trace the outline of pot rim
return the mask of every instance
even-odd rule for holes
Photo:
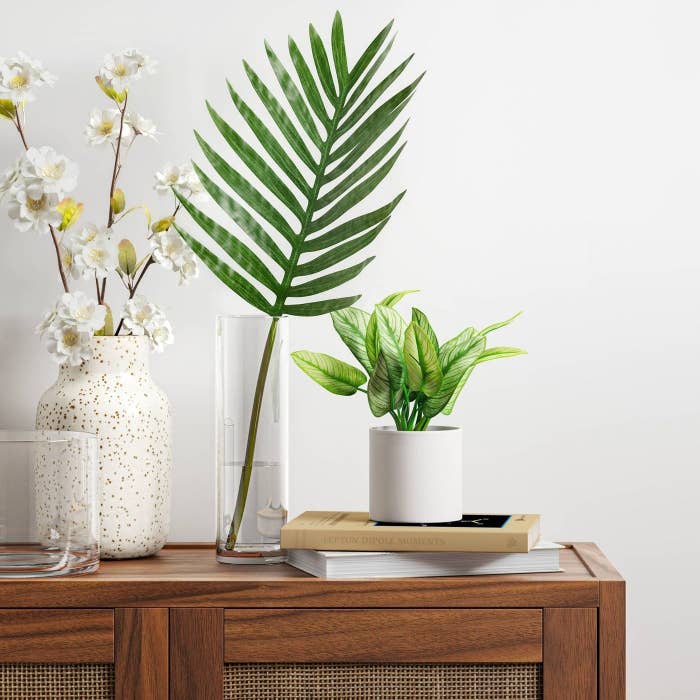
[[[432,425],[428,426],[426,430],[422,431],[401,431],[392,425],[387,425],[385,426],[378,426],[370,427],[370,433],[373,432],[380,434],[411,435],[424,435],[428,433],[434,433],[462,431],[462,426]]]

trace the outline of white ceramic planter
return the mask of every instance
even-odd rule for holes
[[[457,427],[434,426],[425,431],[398,431],[392,427],[370,428],[370,518],[375,521],[405,523],[433,523],[459,520],[462,516],[462,495],[463,473],[462,450],[462,429]]]
[[[149,344],[145,336],[108,337],[92,338],[93,357],[78,367],[60,366],[57,382],[44,393],[38,404],[36,426],[41,429],[82,431],[97,434],[99,447],[100,504],[100,557],[110,559],[132,558],[152,555],[163,547],[168,534],[172,469],[169,402],[165,394],[154,383],[149,370]]]

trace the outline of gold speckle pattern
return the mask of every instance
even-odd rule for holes
[[[60,366],[57,382],[43,394],[37,407],[36,429],[73,430],[97,434],[99,446],[100,505],[100,556],[104,559],[118,559],[148,556],[160,550],[166,541],[169,528],[172,459],[170,430],[171,410],[166,394],[155,385],[149,371],[149,342],[144,336],[106,337],[92,338],[93,357],[78,367]]]

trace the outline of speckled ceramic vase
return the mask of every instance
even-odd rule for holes
[[[45,392],[39,401],[36,423],[37,429],[72,430],[95,433],[99,438],[100,518],[101,522],[100,555],[103,559],[137,558],[154,554],[163,547],[168,534],[172,468],[169,401],[163,391],[156,386],[149,371],[149,342],[144,336],[93,337],[93,357],[78,367],[60,366],[57,382]]]

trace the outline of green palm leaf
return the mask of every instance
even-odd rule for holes
[[[288,45],[293,70],[288,69],[267,42],[264,47],[285,104],[246,61],[243,68],[264,110],[253,110],[229,84],[230,97],[259,147],[207,103],[207,108],[217,129],[247,173],[197,133],[196,137],[203,154],[225,185],[217,185],[201,168],[195,169],[205,189],[235,226],[222,226],[195,205],[179,197],[197,225],[216,242],[232,261],[225,264],[181,226],[180,233],[211,270],[238,295],[273,316],[282,314],[315,315],[352,303],[354,296],[289,303],[295,298],[322,295],[355,278],[373,258],[339,269],[330,269],[369,246],[386,224],[403,193],[384,206],[365,213],[353,213],[390,173],[406,144],[400,141],[404,126],[389,135],[388,130],[410,100],[422,76],[388,94],[411,60],[403,60],[370,90],[369,85],[386,58],[391,44],[387,39],[391,24],[380,31],[354,65],[349,62],[340,14],[335,14],[328,48],[314,26],[309,27],[311,64],[291,38]],[[272,270],[251,245],[256,246],[280,268]],[[239,240],[237,229],[244,232],[252,244]],[[320,253],[310,261],[304,253]],[[302,175],[300,161],[311,175]],[[332,107],[327,112],[324,95]]]
[[[243,467],[226,548],[235,548],[251,479],[261,407],[280,315],[314,316],[342,310],[357,302],[359,295],[325,297],[326,293],[354,279],[373,260],[373,256],[339,269],[331,269],[370,245],[386,224],[404,192],[385,205],[368,212],[357,212],[358,205],[373,193],[395,164],[405,145],[400,142],[403,126],[389,136],[387,132],[411,100],[420,78],[386,96],[407,65],[405,60],[369,92],[369,85],[387,57],[392,41],[386,42],[391,25],[384,27],[350,68],[340,14],[336,13],[331,32],[329,53],[315,28],[309,25],[311,64],[291,38],[288,45],[294,76],[268,44],[264,49],[283,98],[279,98],[246,61],[243,68],[264,110],[251,108],[227,82],[230,98],[251,136],[245,136],[207,102],[209,114],[231,152],[224,155],[196,133],[197,140],[207,161],[225,184],[221,186],[195,164],[195,170],[206,192],[235,226],[222,226],[179,193],[175,193],[196,224],[228,255],[230,265],[181,227],[177,230],[209,269],[238,296],[272,318],[255,388]],[[303,369],[340,393],[357,390],[362,372],[317,357]],[[388,398],[381,385],[385,375],[375,370],[373,398]],[[396,359],[393,346],[389,356],[390,368],[395,375]],[[389,393],[388,409],[402,398]],[[236,227],[248,238],[244,244]],[[270,270],[266,257],[278,267]],[[364,368],[366,359],[358,346]]]

